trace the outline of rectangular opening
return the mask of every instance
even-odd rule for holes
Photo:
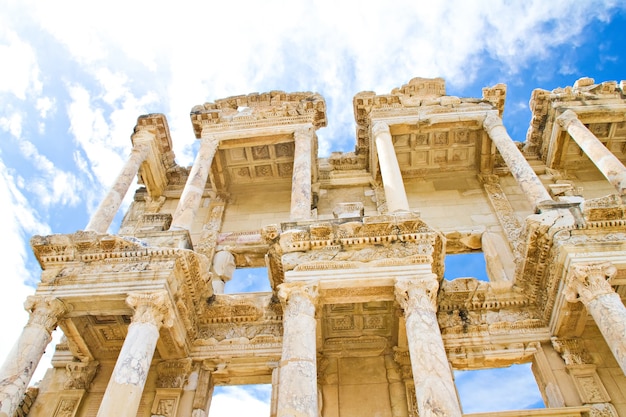
[[[255,268],[239,268],[235,269],[232,279],[225,284],[224,291],[225,294],[249,293],[256,292],[267,292],[271,291],[271,288],[268,276],[268,272],[266,267],[257,267]]]
[[[444,262],[445,268],[444,276],[446,280],[452,280],[456,278],[467,278],[472,277],[482,281],[489,281],[484,254],[481,252],[469,252],[471,253],[450,254],[446,255]]]
[[[252,385],[240,385],[216,386],[214,390],[209,412],[209,417],[228,417],[237,416],[260,417],[266,417],[270,415],[270,401],[272,388],[272,384],[256,384]]]
[[[540,391],[531,368],[531,363],[515,365],[505,368],[498,368],[462,371],[455,371],[455,381],[464,413],[494,412],[499,411],[536,409],[545,407]]]

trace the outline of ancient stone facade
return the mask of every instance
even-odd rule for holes
[[[177,166],[165,116],[156,113],[139,117],[132,139],[132,152],[121,174],[84,231],[66,235],[34,236],[30,242],[43,271],[35,294],[25,302],[31,317],[0,373],[0,416],[62,417],[129,416],[207,417],[215,385],[272,383],[272,417],[463,416],[452,371],[531,363],[546,409],[473,414],[477,416],[626,416],[626,123],[626,84],[579,79],[574,86],[552,91],[535,90],[530,103],[533,115],[525,144],[512,141],[502,120],[506,92],[504,84],[484,89],[480,98],[446,96],[444,80],[416,78],[388,94],[360,93],[355,96],[356,150],[318,159],[316,131],[326,125],[326,104],[319,94],[274,92],[231,97],[192,108],[191,121],[200,146],[192,168]],[[271,293],[224,294],[236,268],[266,266]],[[461,253],[483,253],[489,281],[471,277],[444,279],[444,259]],[[53,365],[36,391],[27,386],[56,326],[66,335],[54,354]],[[140,186],[117,234],[106,232],[136,176]]]

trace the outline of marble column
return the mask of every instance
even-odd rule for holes
[[[51,333],[56,327],[58,320],[67,310],[62,301],[52,297],[45,297],[29,296],[25,303],[25,308],[30,314],[29,320],[17,341],[8,355],[0,371],[0,417],[12,417],[23,398],[33,374],[51,339]]]
[[[159,331],[162,326],[171,326],[173,322],[173,313],[168,301],[168,295],[166,291],[159,291],[148,293],[130,293],[125,302],[135,310],[124,342],[98,412],[97,417],[136,417],[145,384],[159,336]]]
[[[316,321],[315,317],[317,293],[317,284],[302,282],[280,284],[278,295],[283,305],[283,341],[279,375],[280,379],[278,396],[277,417],[318,417],[318,400],[316,350]]]
[[[171,223],[170,230],[190,230],[194,221],[202,200],[202,196],[208,179],[210,169],[219,144],[217,137],[203,134],[199,150],[185,185]]]
[[[144,130],[134,133],[133,140],[134,145],[129,158],[107,195],[91,218],[85,230],[104,234],[112,222],[127,192],[134,180],[142,163],[146,160],[149,154],[151,146],[150,142],[155,139],[154,134]]]
[[[575,112],[571,110],[567,110],[555,120],[563,127],[608,180],[616,189],[621,197],[626,197],[626,168],[616,156],[600,142],[600,141],[578,118]]]
[[[417,279],[408,279],[396,280],[395,287],[395,295],[397,300],[404,312],[411,365],[415,387],[416,399],[419,415],[424,416],[440,415],[450,417],[461,417],[462,413],[457,395],[452,373],[446,354],[436,315],[436,303],[438,285],[436,274],[429,277],[421,277]]]
[[[532,207],[536,211],[541,203],[552,200],[551,196],[544,186],[539,178],[507,132],[500,117],[493,113],[489,113],[483,121],[483,126],[503,158],[507,166],[525,195]]]
[[[307,220],[311,218],[312,187],[311,189],[312,162],[313,156],[311,155],[312,149],[314,131],[312,125],[299,129],[294,132],[295,147],[292,180],[291,204],[290,216],[291,220]]]
[[[576,264],[571,267],[565,282],[564,294],[567,300],[571,302],[579,301],[583,303],[594,320],[622,370],[626,375],[626,308],[622,302],[620,297],[614,290],[608,281],[617,271],[616,267],[608,261],[601,263],[594,263]]]
[[[375,122],[372,127],[372,131],[375,141],[384,190],[387,203],[387,212],[409,211],[409,206],[403,181],[398,161],[395,152],[389,127],[385,122]]]

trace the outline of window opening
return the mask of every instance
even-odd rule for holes
[[[506,368],[498,368],[462,371],[455,371],[455,381],[464,413],[491,412],[498,411],[536,409],[545,407],[539,388],[531,368],[531,363],[515,365]]]
[[[456,278],[462,278],[474,277],[481,281],[489,281],[487,273],[485,258],[483,252],[472,252],[470,253],[452,254],[446,255],[444,263],[445,265],[445,270],[444,277],[448,280],[452,280]]]
[[[259,417],[266,417],[270,415],[270,400],[272,388],[272,384],[255,384],[251,385],[240,385],[216,386],[214,390],[209,411],[209,417],[229,417],[236,416]]]
[[[255,268],[239,268],[235,269],[232,279],[225,284],[224,291],[225,294],[248,293],[255,292],[267,292],[271,291],[271,288],[266,267],[257,267]]]

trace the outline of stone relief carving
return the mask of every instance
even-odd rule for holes
[[[191,359],[180,359],[182,360],[161,361],[157,366],[157,388],[177,388],[182,389],[187,380],[188,376],[191,371],[192,363]]]
[[[66,364],[66,381],[64,385],[64,389],[80,389],[89,390],[92,381],[99,369],[99,361],[91,361],[89,362],[74,362]]]

